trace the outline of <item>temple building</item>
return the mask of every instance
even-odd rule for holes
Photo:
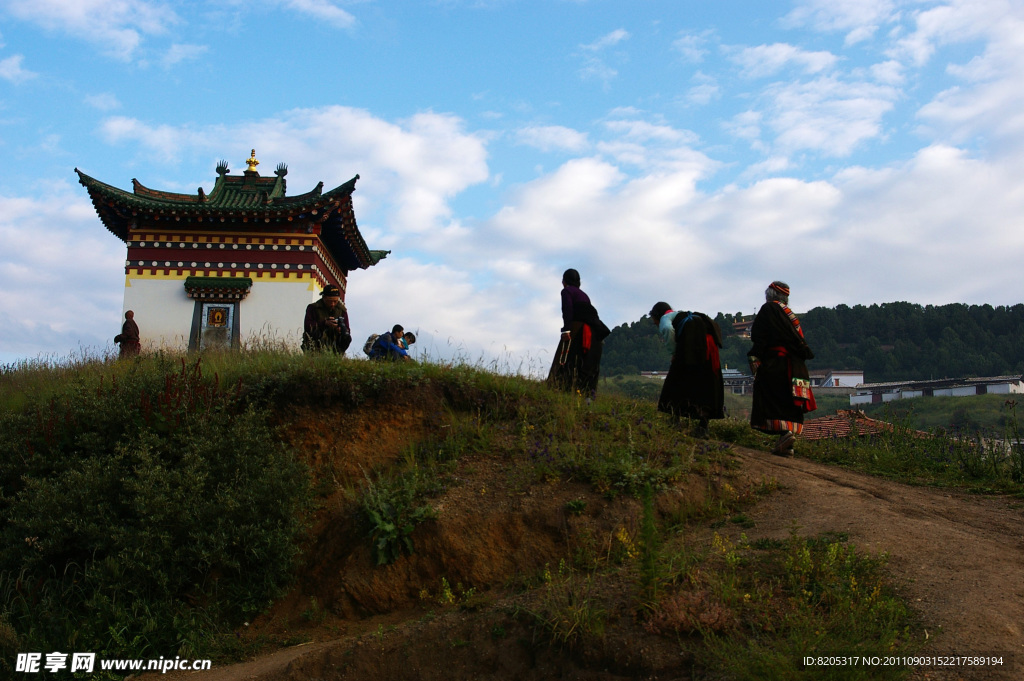
[[[123,312],[132,309],[139,324],[144,348],[188,349],[231,348],[250,342],[282,343],[295,348],[300,344],[305,306],[319,299],[320,293],[329,283],[338,287],[344,301],[349,271],[373,267],[390,252],[369,250],[358,229],[352,206],[352,196],[358,176],[325,193],[322,182],[305,194],[286,196],[287,165],[279,164],[273,177],[262,177],[255,168],[259,163],[253,150],[242,175],[230,175],[227,161],[218,162],[214,187],[208,194],[200,187],[195,195],[149,189],[133,179],[132,193],[103,183],[75,169],[105,227],[127,244]]]

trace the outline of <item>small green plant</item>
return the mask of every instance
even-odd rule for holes
[[[578,516],[583,514],[586,508],[586,501],[580,497],[566,502],[565,507],[567,512],[571,515]]]
[[[654,494],[650,486],[646,486],[641,496],[642,510],[639,537],[640,553],[639,576],[640,574],[639,598],[644,607],[657,600],[661,579],[659,558],[660,538],[655,515],[654,502]]]
[[[527,611],[534,621],[553,643],[561,647],[573,648],[586,639],[602,638],[608,616],[595,590],[594,575],[582,575],[571,571],[552,580],[543,587],[539,602],[536,607]]]
[[[359,499],[360,509],[371,540],[372,555],[376,565],[385,565],[393,562],[404,553],[412,554],[414,548],[411,536],[417,525],[436,516],[434,509],[423,501],[424,495],[435,489],[433,480],[416,469],[408,474],[395,477],[379,476],[374,479],[367,476],[366,485]]]
[[[469,607],[477,593],[475,587],[465,588],[461,582],[456,584],[454,587],[449,583],[446,577],[442,577],[440,586],[436,594],[431,593],[428,589],[422,589],[419,594],[420,601],[431,601],[443,606],[452,606]]]
[[[311,596],[309,600],[309,605],[301,614],[301,616],[304,621],[318,624],[322,624],[326,617],[326,612],[315,596]]]

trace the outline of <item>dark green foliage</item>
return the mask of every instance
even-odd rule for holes
[[[863,369],[869,381],[875,382],[955,377],[1008,375],[1024,373],[1024,305],[1002,306],[953,304],[941,306],[925,306],[904,302],[896,302],[878,305],[828,308],[814,308],[800,316],[808,342],[815,352],[814,366],[838,369]]]
[[[604,343],[602,351],[602,374],[606,376],[615,376],[623,374],[636,374],[642,371],[665,371],[669,368],[670,356],[657,332],[657,328],[648,317],[644,316],[639,321],[615,327]]]
[[[113,658],[197,651],[197,633],[260,611],[284,584],[297,550],[309,485],[307,472],[269,427],[267,414],[239,402],[235,389],[226,390],[183,361],[177,371],[164,373],[165,366],[151,367],[94,385],[71,382],[45,400],[18,411],[0,411],[0,543],[0,610],[17,633],[23,650],[91,650]]]

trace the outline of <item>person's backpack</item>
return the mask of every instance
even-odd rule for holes
[[[368,356],[370,356],[374,345],[379,337],[379,334],[374,333],[370,335],[364,344],[363,348],[363,352]]]

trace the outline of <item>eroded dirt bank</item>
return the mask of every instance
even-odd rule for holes
[[[344,525],[353,510],[339,495],[321,518],[304,570],[295,589],[258,626],[277,633],[302,621],[313,597],[324,610],[318,619],[300,626],[314,641],[244,663],[179,677],[213,681],[371,680],[383,678],[533,680],[560,678],[607,680],[630,678],[689,679],[689,660],[666,640],[627,626],[616,629],[639,637],[629,642],[610,638],[596,647],[571,653],[532,642],[532,632],[506,613],[513,604],[500,586],[504,575],[536,569],[567,551],[567,539],[586,529],[599,536],[621,524],[636,521],[636,501],[603,502],[583,485],[562,484],[542,491],[517,488],[515,466],[498,458],[472,457],[460,465],[459,479],[441,501],[441,518],[417,533],[418,553],[392,566],[373,569],[364,540]],[[743,530],[750,539],[787,537],[795,525],[802,536],[841,531],[859,548],[890,554],[889,567],[903,594],[919,613],[930,637],[926,653],[949,655],[1004,655],[1008,663],[1001,668],[917,669],[915,679],[1022,679],[1024,674],[1024,504],[1020,499],[979,497],[899,484],[797,458],[785,459],[737,447],[738,468],[728,475],[751,480],[774,478],[780,488],[747,512],[755,525]],[[429,618],[416,605],[416,584],[436,584],[444,576],[498,588],[486,594],[479,609],[446,612]],[[420,421],[398,422],[364,444],[360,467],[374,463],[368,451],[392,452]],[[588,498],[588,513],[579,519],[566,516],[565,502],[574,498]],[[320,459],[328,459],[334,445],[310,434],[304,437]],[[629,619],[628,602],[608,616]]]

